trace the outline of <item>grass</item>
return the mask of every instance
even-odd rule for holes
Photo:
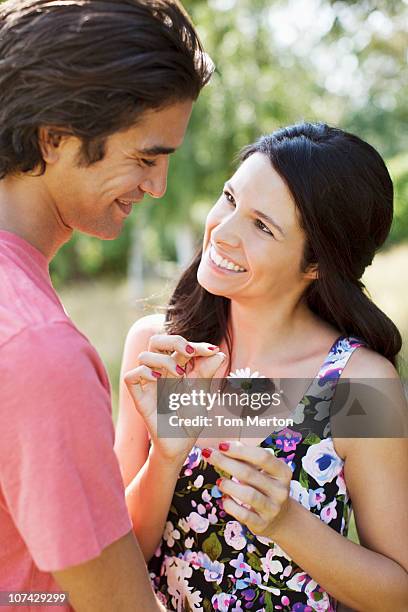
[[[171,286],[155,281],[146,284],[146,294],[150,299],[135,301],[130,300],[127,282],[96,281],[82,284],[69,285],[60,291],[60,296],[68,312],[81,331],[86,334],[101,356],[109,373],[112,389],[113,416],[116,421],[118,402],[118,390],[121,355],[127,332],[133,322],[145,315],[155,311],[155,305],[165,305]],[[408,330],[408,243],[377,255],[373,263],[367,270],[363,280],[372,298],[377,304],[398,326],[403,336],[404,342],[402,353],[403,362],[408,365],[408,350],[407,346]],[[358,542],[354,521],[352,518],[350,529],[350,538]],[[402,371],[405,377],[408,372],[406,364]]]

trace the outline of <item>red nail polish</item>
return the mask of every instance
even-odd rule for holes
[[[230,444],[227,442],[223,442],[219,443],[219,450],[222,451],[228,451],[230,447]]]
[[[151,372],[154,377],[159,378],[163,375],[159,372],[157,371],[153,371],[153,369]]]
[[[218,488],[219,487],[222,481],[222,479],[220,478],[216,480],[216,484]]]
[[[190,354],[192,354],[196,351],[195,350],[191,345],[187,345],[186,348],[186,352]]]
[[[202,456],[207,459],[211,456],[212,452],[212,450],[207,448],[203,448],[205,449],[202,449]]]
[[[214,350],[218,349],[220,347],[214,346],[209,346],[208,349],[213,351]]]
[[[176,368],[177,373],[181,375],[184,375],[185,373],[185,371],[181,366],[177,365]]]

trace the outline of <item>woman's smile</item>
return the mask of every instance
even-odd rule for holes
[[[208,250],[208,260],[211,267],[222,273],[237,273],[241,274],[247,272],[247,270],[229,259],[224,257],[219,253],[217,251],[213,245],[211,244]]]

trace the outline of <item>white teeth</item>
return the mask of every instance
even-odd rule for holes
[[[237,272],[245,272],[246,270],[242,268],[230,261],[221,257],[215,250],[212,245],[210,248],[210,258],[218,267],[230,270]]]

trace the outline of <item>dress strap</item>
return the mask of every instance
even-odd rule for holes
[[[317,376],[320,386],[329,379],[336,381],[341,375],[349,359],[355,350],[356,349],[362,346],[366,346],[366,342],[359,338],[352,336],[341,336],[336,339],[320,369]]]
[[[330,406],[334,396],[337,384],[345,366],[354,351],[359,347],[368,345],[362,339],[351,336],[340,336],[333,344],[317,375],[313,380],[305,394],[293,413],[293,418],[297,430],[306,436],[311,431],[322,439],[330,435]]]

